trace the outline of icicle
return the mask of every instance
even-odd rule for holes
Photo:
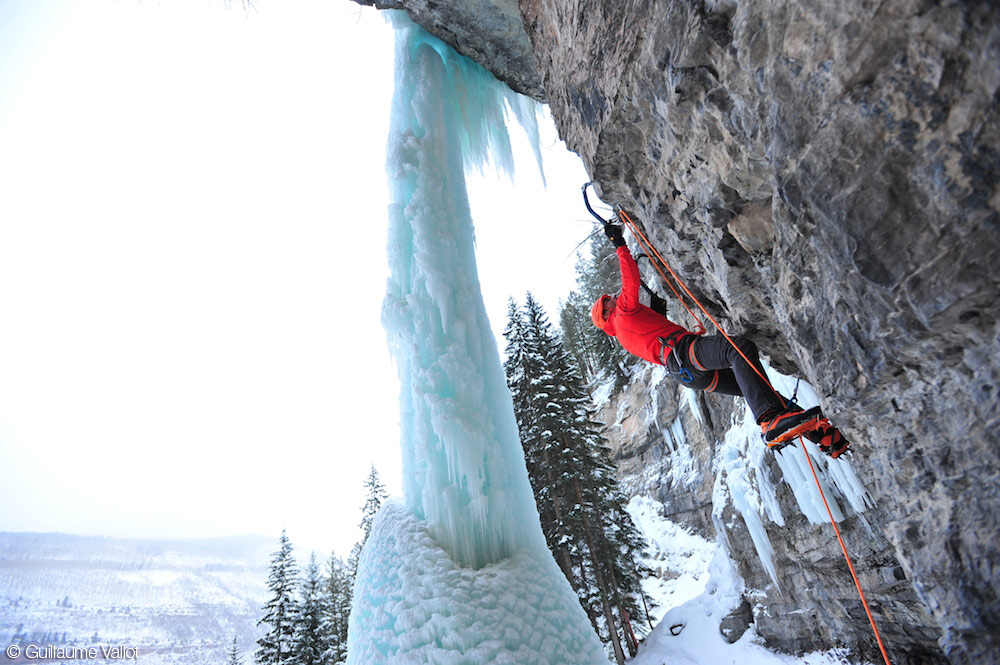
[[[689,409],[695,418],[699,423],[704,423],[704,416],[698,404],[695,390],[685,389],[681,392]]]
[[[721,513],[729,498],[740,514],[749,532],[761,563],[777,589],[781,590],[773,559],[773,548],[764,526],[763,516],[780,525],[784,525],[784,518],[780,511],[774,491],[769,482],[760,450],[755,451],[754,444],[762,445],[748,436],[746,422],[753,419],[748,409],[744,409],[741,420],[728,431],[716,456],[716,480],[713,492],[713,513],[717,521],[721,522]]]
[[[822,487],[836,521],[841,522],[845,517],[838,500],[845,500],[854,512],[861,513],[875,505],[874,499],[861,483],[848,459],[832,460],[821,453],[816,445],[806,440],[806,448],[813,460]],[[790,486],[801,510],[813,524],[824,524],[829,520],[810,470],[801,450],[801,442],[787,447],[777,454],[777,459],[784,481]],[[777,372],[764,364],[768,376],[777,390],[783,394],[790,394],[798,381],[798,403],[803,409],[819,405],[819,398],[814,388],[806,382]]]

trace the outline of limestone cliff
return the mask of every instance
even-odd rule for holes
[[[628,208],[722,324],[757,340],[774,367],[803,377],[818,389],[825,410],[854,441],[854,468],[878,506],[861,514],[847,510],[842,529],[895,663],[992,663],[1000,651],[1000,426],[998,297],[1000,293],[1000,15],[992,2],[867,1],[789,3],[776,0],[621,0],[520,0],[521,27],[535,59],[514,77],[504,56],[472,55],[516,88],[548,101],[563,140],[581,156],[604,199]],[[733,505],[712,506],[714,483],[721,469],[717,445],[736,416],[727,398],[701,397],[699,422],[671,384],[637,384],[609,412],[620,466],[632,486],[666,501],[677,519],[706,532],[722,531],[749,587],[760,590],[753,619],[768,644],[791,652],[847,645],[860,657],[881,661],[829,525],[814,524],[797,511],[789,484],[775,483],[786,524],[765,523],[782,589],[764,571]],[[676,450],[664,432],[678,416],[688,433],[685,481],[670,470]],[[434,2],[405,2],[446,26],[453,18]],[[629,423],[629,415],[646,409],[655,394],[659,415]],[[509,2],[456,3],[507,12]],[[489,23],[479,9],[468,19],[477,30]],[[773,458],[759,473],[783,475]],[[503,28],[510,49],[521,33]],[[539,89],[516,82],[532,75]]]

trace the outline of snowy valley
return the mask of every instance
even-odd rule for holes
[[[267,567],[276,540],[261,536],[181,540],[157,540],[87,537],[59,534],[1,533],[0,538],[0,644],[19,646],[22,656],[29,645],[64,647],[120,646],[138,649],[139,663],[222,663],[235,636],[242,652],[252,654],[258,631],[256,624],[266,597]],[[3,656],[9,662],[24,662],[8,653]]]

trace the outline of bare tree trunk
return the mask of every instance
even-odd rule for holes
[[[572,572],[572,565],[567,548],[560,546],[558,549],[558,563],[574,590],[578,590],[578,584],[574,584]],[[549,460],[548,449],[543,449],[542,454],[543,458],[543,462],[546,468],[546,477],[551,488],[555,488],[555,480],[552,476],[552,466]],[[558,523],[564,524],[562,507],[557,494],[552,491],[552,508]]]
[[[624,606],[624,599],[618,586],[615,574],[613,568],[610,571],[612,589],[615,597],[618,601],[618,606],[619,614],[621,618],[627,645],[630,653],[630,657],[634,658],[638,650],[638,644],[630,625],[628,614]]]
[[[644,591],[641,586],[641,581],[640,584],[640,592],[643,602],[644,609],[647,622],[651,632],[654,628],[646,595]]]
[[[583,604],[585,611],[590,619],[592,625],[596,634],[600,635],[600,629],[598,621],[599,614],[595,611],[590,602]],[[577,564],[580,566],[581,576],[581,581],[585,588],[589,588],[590,581],[586,569],[586,565],[582,556],[578,556],[576,560]]]
[[[596,555],[589,521],[584,510],[582,514],[586,541],[594,569],[595,578],[602,595],[602,601],[605,617],[609,630],[613,647],[618,665],[624,665],[625,658],[609,600],[609,594],[607,586],[600,571],[600,567]],[[576,492],[578,502],[582,508],[584,504],[578,481],[574,480],[574,488]]]

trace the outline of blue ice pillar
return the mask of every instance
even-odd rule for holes
[[[382,315],[400,374],[404,505],[390,504],[379,513],[360,561],[350,628],[350,663],[605,663],[604,651],[576,597],[545,546],[528,479],[510,397],[482,300],[475,261],[473,227],[465,184],[465,170],[492,158],[502,168],[511,169],[511,152],[504,117],[506,107],[530,126],[535,110],[478,66],[397,14],[396,76],[387,165],[392,194],[388,248],[391,273]]]
[[[407,508],[429,525],[437,542],[461,565],[477,567],[500,561],[519,548],[543,542],[510,399],[496,345],[483,304],[475,261],[473,228],[464,175],[467,166],[480,165],[491,155],[508,170],[512,159],[503,111],[509,90],[482,68],[408,22],[398,27],[396,86],[386,165],[392,193],[388,247],[391,275],[382,315],[400,373],[404,495]]]

